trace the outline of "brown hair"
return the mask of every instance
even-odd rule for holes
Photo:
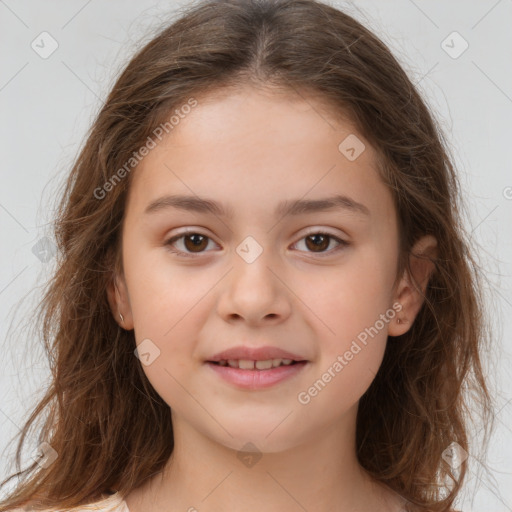
[[[122,266],[119,236],[132,173],[114,182],[114,176],[176,108],[211,92],[247,84],[320,97],[335,115],[347,116],[376,150],[381,177],[390,188],[398,214],[401,250],[397,276],[407,269],[411,247],[422,235],[433,234],[438,242],[438,254],[421,309],[409,331],[387,345],[383,363],[369,389],[360,400],[357,421],[357,452],[360,463],[371,475],[424,511],[448,511],[460,491],[467,469],[467,460],[454,472],[441,455],[453,441],[473,455],[468,439],[468,423],[478,406],[483,415],[485,434],[492,418],[491,398],[483,374],[480,354],[490,340],[484,309],[480,271],[465,239],[459,183],[440,130],[407,75],[384,44],[352,17],[317,0],[211,0],[193,4],[137,53],[119,77],[97,117],[66,182],[56,220],[57,268],[41,301],[38,318],[52,369],[51,385],[25,424],[16,455],[18,472],[2,483],[22,474],[23,480],[0,506],[0,512],[32,501],[39,506],[69,508],[98,499],[101,494],[114,488],[124,495],[163,468],[174,449],[170,408],[153,389],[134,354],[134,332],[121,329],[114,319],[107,300],[107,284]],[[46,414],[38,442],[48,442],[59,456],[46,470],[35,463],[20,472],[20,453],[29,428],[42,414]],[[97,193],[110,180],[114,184],[100,200]]]

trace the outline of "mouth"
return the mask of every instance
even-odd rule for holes
[[[244,391],[257,391],[267,389],[294,378],[301,374],[310,363],[305,360],[277,359],[270,360],[232,360],[206,361],[206,367],[210,369],[215,376],[231,386]]]
[[[213,374],[236,388],[247,390],[257,390],[270,387],[299,375],[310,363],[301,355],[287,351],[277,346],[267,346],[253,347],[246,345],[239,345],[222,351],[212,356],[206,362],[206,367],[212,370]]]
[[[236,368],[249,369],[260,369],[267,370],[282,365],[289,365],[305,361],[306,358],[302,355],[287,351],[280,347],[267,345],[268,346],[253,347],[246,345],[240,345],[229,348],[209,357],[207,362],[218,364],[222,366],[228,366]]]
[[[305,360],[297,360],[281,358],[275,358],[277,359],[259,360],[247,360],[242,359],[238,360],[234,359],[224,359],[217,361],[207,361],[207,363],[219,366],[245,370],[262,371],[266,371],[285,366],[291,366],[308,362]]]

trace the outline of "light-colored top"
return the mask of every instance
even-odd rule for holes
[[[70,509],[59,509],[55,508],[51,509],[46,509],[40,512],[83,512],[87,511],[104,512],[130,512],[126,503],[120,494],[117,492],[107,497],[95,502]],[[24,512],[33,511],[34,509],[30,507],[20,508],[14,509],[9,512]]]
[[[105,498],[100,500],[86,505],[69,509],[46,509],[40,512],[84,512],[88,511],[103,512],[130,512],[126,502],[118,491]],[[8,512],[26,512],[33,511],[33,509],[29,507],[27,508],[18,508]],[[454,510],[453,512],[463,512]]]

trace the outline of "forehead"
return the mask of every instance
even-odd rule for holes
[[[341,133],[356,133],[355,129],[349,121],[318,95],[311,96],[289,90],[258,89],[248,86],[244,88],[221,89],[213,93],[201,96],[197,99],[198,105],[194,110],[185,116],[169,136],[170,142],[174,147],[196,145],[203,145],[213,151],[212,144],[219,148],[223,145],[229,145],[230,151],[239,147],[242,152],[250,146],[256,147],[264,142],[266,146],[260,146],[260,156],[268,154],[275,159],[279,148],[286,148],[288,156],[290,146],[295,146],[295,154],[300,154],[302,149],[306,150],[318,144],[323,139],[328,145],[332,140],[325,140],[326,132],[332,136],[337,131],[336,139]]]
[[[390,208],[390,197],[377,172],[376,155],[373,149],[348,121],[334,120],[334,113],[329,113],[327,104],[315,97],[283,92],[275,93],[248,88],[240,90],[227,90],[196,98],[197,105],[185,115],[180,116],[179,122],[172,130],[142,161],[134,172],[129,202],[141,212],[153,200],[166,192],[217,198],[222,202],[238,210],[252,203],[274,210],[277,204],[289,199],[323,197],[337,193],[345,193],[361,198],[388,194],[387,203],[380,206],[385,210]],[[354,146],[359,154],[356,159],[349,159],[343,152],[348,144]]]

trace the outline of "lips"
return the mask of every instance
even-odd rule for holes
[[[219,377],[225,382],[239,390],[250,391],[257,391],[267,389],[298,377],[304,372],[311,363],[304,361],[295,363],[285,366],[281,366],[269,369],[260,370],[235,368],[228,366],[222,366],[216,363],[208,362],[205,365],[209,372],[217,378]]]
[[[254,347],[244,346],[236,346],[217,353],[205,362],[205,366],[217,376],[237,389],[254,391],[261,390],[277,385],[302,373],[311,363],[302,355],[271,346]]]
[[[256,348],[244,346],[236,346],[238,347],[233,347],[216,354],[207,360],[207,362],[217,362],[231,360],[265,361],[275,359],[288,359],[297,362],[308,361],[305,357],[276,347],[268,346],[258,347]]]

